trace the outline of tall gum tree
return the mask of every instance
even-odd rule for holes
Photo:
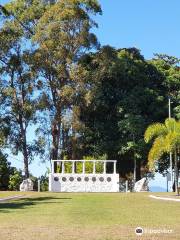
[[[27,134],[28,129],[31,124],[35,123],[36,119],[36,102],[34,93],[35,87],[36,74],[31,71],[30,65],[32,64],[31,59],[32,51],[26,48],[25,40],[23,41],[24,36],[24,32],[22,31],[21,27],[16,19],[11,18],[11,16],[7,16],[2,23],[0,31],[0,96],[1,104],[0,108],[1,116],[1,123],[9,128],[7,139],[7,143],[10,147],[13,154],[22,153],[24,162],[24,166],[25,176],[27,179],[29,176],[29,162],[33,159],[35,151],[37,153],[37,145],[33,143],[33,140],[28,139]]]
[[[40,100],[42,109],[46,109],[50,114],[51,135],[52,143],[51,159],[57,159],[60,155],[60,144],[62,140],[62,120],[66,114],[74,115],[73,112],[76,107],[80,91],[83,89],[83,69],[78,68],[77,61],[80,56],[87,50],[98,45],[96,37],[91,31],[91,28],[98,26],[90,16],[101,13],[101,9],[100,6],[96,0],[61,0],[52,5],[43,15],[38,22],[33,39],[39,46],[36,53],[36,62],[38,66],[39,73],[41,77],[42,89]],[[74,140],[76,135],[74,127],[71,131],[74,137],[72,140]],[[72,153],[72,158],[75,158],[75,154]],[[73,145],[75,145],[75,140]]]
[[[78,91],[83,87],[82,78],[82,69],[77,70],[76,65],[77,60],[82,53],[98,45],[97,40],[94,34],[90,32],[92,27],[97,27],[97,25],[91,17],[102,12],[98,1],[94,0],[80,0],[44,1],[34,0],[30,1],[20,0],[10,1],[5,7],[11,14],[10,20],[12,24],[16,23],[20,29],[23,37],[35,45],[36,51],[34,58],[34,65],[32,69],[39,73],[38,86],[41,91],[41,95],[39,99],[39,108],[44,114],[40,114],[46,122],[47,133],[51,134],[50,141],[52,141],[51,154],[51,158],[57,159],[59,155],[60,144],[63,140],[63,127],[62,120],[65,114],[67,113],[73,112],[74,107],[77,103]],[[75,129],[69,132],[76,134]]]

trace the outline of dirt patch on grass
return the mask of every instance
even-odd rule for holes
[[[88,227],[75,226],[73,227],[65,227],[61,226],[57,227],[48,226],[44,227],[30,226],[26,226],[23,228],[24,227],[18,228],[20,227],[8,228],[0,228],[1,235],[1,239],[12,240],[46,240],[44,239],[51,240],[82,240],[86,239],[91,240],[108,240],[112,239],[114,240],[121,239],[122,236],[123,238],[124,239],[129,239],[129,237],[133,235],[128,233],[131,233],[133,229],[130,227],[117,226],[115,227],[97,227],[95,226],[90,228]]]
[[[67,227],[61,226],[57,227],[47,226],[25,226],[18,227],[16,226],[8,228],[0,228],[1,235],[1,239],[12,240],[51,240],[85,240],[83,239],[92,240],[121,240],[132,239],[153,240],[157,240],[161,239],[166,240],[172,239],[173,240],[180,239],[180,231],[176,229],[172,233],[168,234],[146,234],[140,237],[136,236],[134,227],[121,226],[119,225],[108,227],[100,227],[96,226],[92,227],[75,226]]]

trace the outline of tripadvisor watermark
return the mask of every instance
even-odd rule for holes
[[[166,228],[159,229],[161,228],[153,229],[147,228],[137,227],[135,230],[136,235],[141,236],[145,234],[172,234],[173,232],[173,230],[171,229],[164,229]]]

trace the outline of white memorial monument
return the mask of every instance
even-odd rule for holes
[[[148,182],[149,181],[145,178],[142,178],[142,179],[136,182],[134,187],[134,191],[136,192],[149,191]]]
[[[31,179],[25,179],[27,180],[23,180],[23,181],[20,185],[20,191],[26,191],[24,192],[29,191],[33,191],[33,183]]]
[[[117,160],[52,160],[52,171],[49,175],[49,191],[56,192],[119,192],[119,174],[116,173],[116,166]],[[86,168],[87,163],[92,164],[93,168],[92,173],[87,173]],[[76,167],[78,163],[82,163],[82,173],[76,173]],[[71,174],[66,172],[65,167],[67,163],[71,166]],[[96,171],[96,166],[101,163],[102,168],[102,172],[100,173]],[[107,165],[111,165],[111,169],[112,169],[111,173],[107,173]],[[59,167],[60,172],[55,169],[55,165]]]

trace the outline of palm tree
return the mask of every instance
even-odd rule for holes
[[[148,163],[150,168],[153,169],[155,165],[156,162],[166,153],[173,153],[174,157],[175,180],[175,187],[178,194],[179,194],[178,189],[178,160],[177,156],[179,152],[180,146],[180,121],[176,121],[175,119],[171,118],[170,119],[166,119],[164,124],[160,123],[155,123],[149,126],[146,131],[145,134],[144,138],[146,143],[148,143],[152,140],[154,140],[152,147],[150,150],[148,157]]]

